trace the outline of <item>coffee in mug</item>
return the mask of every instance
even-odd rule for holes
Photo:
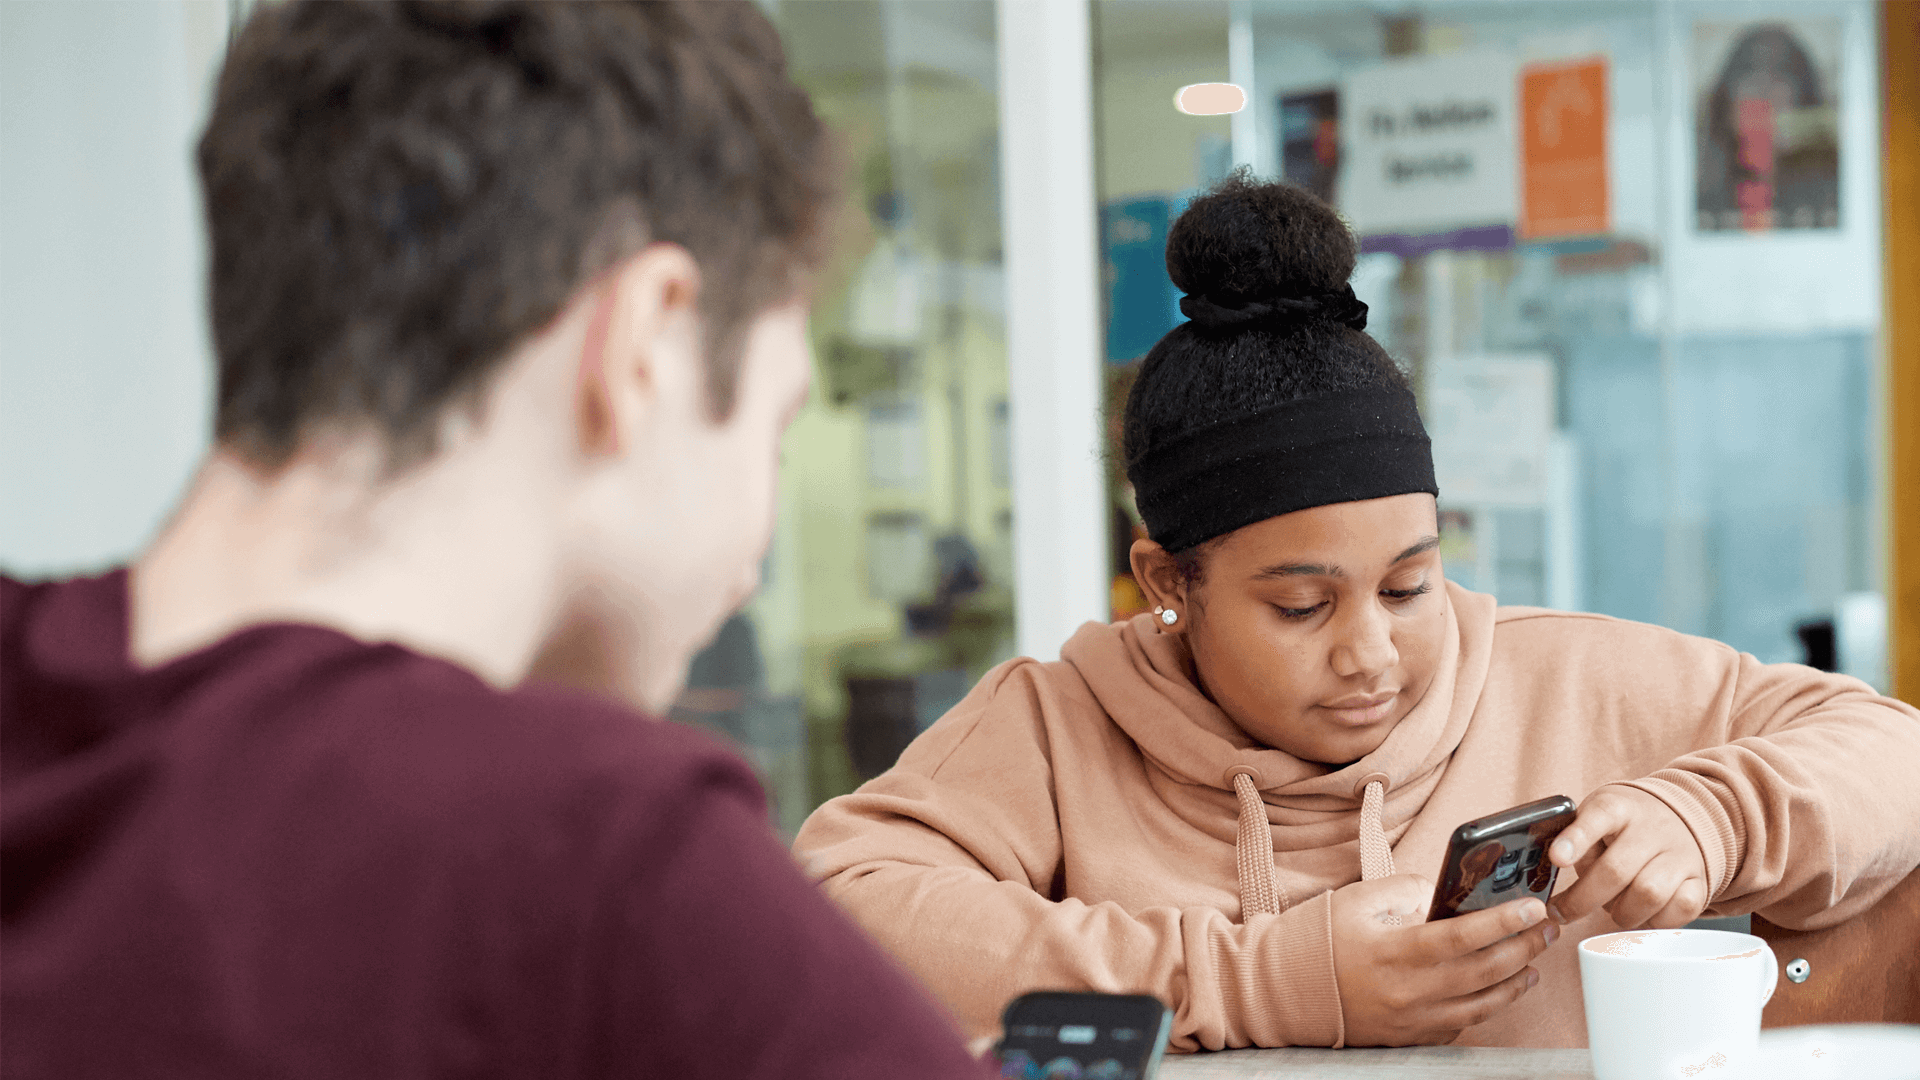
[[[1761,1011],[1777,983],[1777,960],[1765,941],[1753,935],[1705,929],[1619,931],[1582,940],[1578,949],[1588,1039],[1595,1080],[1733,1080],[1756,1070]]]

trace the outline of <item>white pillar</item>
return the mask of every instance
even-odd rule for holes
[[[1257,176],[1276,170],[1265,163],[1260,142],[1260,105],[1256,89],[1252,0],[1231,0],[1228,43],[1229,81],[1242,89],[1246,95],[1245,107],[1230,116],[1231,150],[1235,166],[1251,166]]]
[[[1090,26],[1087,0],[997,0],[1002,222],[1006,271],[1013,498],[1016,643],[1021,654],[1050,660],[1081,623],[1108,617],[1109,563],[1100,425],[1101,330],[1092,135]]]

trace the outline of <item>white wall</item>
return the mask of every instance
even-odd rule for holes
[[[151,536],[208,443],[212,372],[203,299],[203,243],[191,157],[226,34],[226,5],[220,0],[112,0],[83,3],[9,0],[0,3],[0,567],[13,574],[44,575],[96,568],[126,559]]]

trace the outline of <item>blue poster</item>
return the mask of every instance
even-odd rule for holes
[[[1178,295],[1166,272],[1165,253],[1168,228],[1176,209],[1175,199],[1157,195],[1111,201],[1101,208],[1101,239],[1107,297],[1106,357],[1109,363],[1124,364],[1142,358],[1182,317],[1177,310]]]

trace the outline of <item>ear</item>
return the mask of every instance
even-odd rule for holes
[[[1173,557],[1156,542],[1149,539],[1139,539],[1134,541],[1130,549],[1129,558],[1133,573],[1147,600],[1157,608],[1171,608],[1184,619],[1188,614],[1188,587],[1181,579]],[[1181,622],[1173,632],[1184,630],[1186,624]]]
[[[639,442],[641,430],[669,400],[691,395],[693,405],[700,408],[704,386],[703,337],[697,306],[701,286],[699,270],[690,253],[675,243],[654,243],[609,271],[587,300],[591,311],[580,354],[577,420],[582,451],[595,456],[615,455]]]
[[[590,457],[617,454],[619,445],[613,422],[609,387],[606,375],[606,346],[615,303],[615,291],[610,282],[602,281],[591,287],[584,302],[589,305],[588,323],[578,363],[576,420],[581,450]]]

